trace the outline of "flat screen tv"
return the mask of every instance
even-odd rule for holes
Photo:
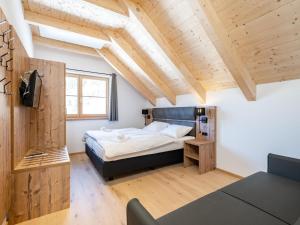
[[[42,80],[37,70],[32,71],[34,72],[29,72],[24,74],[19,90],[20,90],[20,95],[22,104],[25,106],[29,107],[38,108],[40,100],[41,89],[42,85]]]

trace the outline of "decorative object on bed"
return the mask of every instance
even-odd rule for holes
[[[164,140],[172,139],[173,143],[166,143],[165,145],[142,151],[136,151],[136,149],[132,149],[132,153],[128,154],[119,155],[111,158],[107,157],[112,154],[107,152],[97,141],[90,137],[86,138],[86,152],[94,165],[101,175],[106,179],[110,179],[114,177],[131,173],[136,171],[159,167],[182,162],[183,160],[183,144],[184,140],[193,138],[194,139],[197,133],[196,131],[197,123],[196,107],[178,107],[176,108],[156,108],[149,110],[151,113],[151,119],[153,123],[150,127],[157,126],[159,123],[159,129],[163,127],[160,125],[168,126],[168,124],[174,124],[192,127],[191,131],[184,137],[179,139],[171,138],[167,139],[167,136],[163,137]],[[139,129],[129,128],[127,129],[113,130],[112,133],[123,133],[131,139],[135,136],[134,140],[127,141],[122,143],[109,142],[108,140],[103,140],[99,143],[105,143],[106,146],[111,144],[117,147],[115,152],[113,148],[110,148],[113,154],[124,150],[128,153],[130,149],[130,143],[133,143],[139,139],[143,140],[146,136],[153,137],[153,133],[159,136],[163,136],[158,131],[152,132],[146,129]],[[111,132],[102,132],[97,139],[102,139],[101,135],[106,135],[111,137]],[[148,147],[153,140],[146,140],[148,141],[143,141]],[[127,148],[122,149],[122,145]],[[141,137],[137,138],[139,135],[139,131]]]
[[[111,88],[110,105],[110,115],[109,120],[112,121],[118,121],[118,100],[117,87],[116,74],[113,73],[111,76]]]
[[[196,200],[156,220],[151,215],[136,199],[131,200],[127,206],[127,225],[209,225],[218,225],[222,224],[231,225],[251,224],[262,225],[286,225],[288,224],[299,225],[300,219],[300,184],[299,180],[300,168],[300,160],[298,159],[269,154],[268,159],[268,172],[259,172],[239,181]]]

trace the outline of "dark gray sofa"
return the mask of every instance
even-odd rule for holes
[[[127,206],[127,225],[255,225],[300,225],[300,160],[272,154],[268,155],[268,173],[263,172],[259,172],[239,181],[206,196],[188,204],[156,220],[150,215],[137,199],[131,200]]]

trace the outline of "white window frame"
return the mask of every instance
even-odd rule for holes
[[[78,86],[77,90],[78,90],[77,96],[78,102],[78,108],[77,110],[78,114],[66,114],[67,121],[68,120],[81,120],[90,119],[90,120],[94,119],[101,120],[108,119],[109,98],[109,78],[103,77],[92,76],[79,74],[69,73],[67,73],[66,78],[69,77],[74,77],[78,79]],[[87,96],[83,96],[82,93],[82,81],[83,79],[100,80],[102,80],[106,82],[106,114],[83,114],[82,101],[83,97],[89,97]],[[65,96],[76,96],[74,95],[67,95],[65,92]]]

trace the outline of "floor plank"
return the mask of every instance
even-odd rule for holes
[[[69,209],[54,213],[32,220],[21,223],[18,225],[126,225],[125,205],[132,198],[138,198],[155,218],[159,217],[184,205],[198,198],[214,191],[237,180],[237,178],[221,171],[213,171],[199,176],[196,167],[183,168],[180,164],[149,171],[126,177],[117,179],[110,182],[105,182],[97,172],[85,154],[76,154],[71,157],[71,208]]]

